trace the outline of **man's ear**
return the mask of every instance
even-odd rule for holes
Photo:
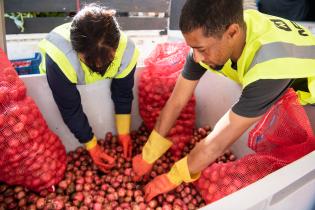
[[[238,36],[240,32],[240,28],[239,24],[233,23],[234,24],[230,24],[227,28],[224,34],[226,35],[228,39],[235,39],[236,37],[237,36]]]

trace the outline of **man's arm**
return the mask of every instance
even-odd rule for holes
[[[199,178],[201,171],[207,167],[228,148],[250,127],[261,118],[261,117],[272,105],[277,100],[278,100],[291,84],[290,80],[284,79],[286,80],[263,80],[255,82],[245,87],[239,100],[219,121],[214,128],[214,130],[208,136],[195,146],[188,156],[185,157],[175,163],[169,172],[156,177],[149,183],[145,186],[145,198],[147,202],[159,194],[164,193],[176,188],[178,186],[183,182],[192,182]]]
[[[168,132],[173,126],[181,111],[191,98],[198,83],[200,79],[207,70],[200,65],[194,61],[192,51],[187,55],[185,64],[183,70],[180,75],[175,86],[171,96],[162,110],[158,119],[155,125],[155,130],[162,136],[167,136]]]
[[[181,75],[180,75],[177,81],[173,91],[171,95],[166,104],[162,110],[159,117],[156,122],[155,129],[160,135],[165,137],[173,126],[175,122],[182,110],[186,105],[191,98],[197,85],[199,81],[200,80],[190,80],[186,79]]]
[[[135,174],[134,180],[140,180],[143,175],[148,174],[151,170],[155,161],[159,158],[172,146],[172,142],[165,138],[170,130],[173,126],[175,122],[182,110],[186,105],[191,98],[198,83],[200,79],[206,70],[202,68],[199,64],[193,62],[191,54],[187,56],[186,63],[183,70],[181,74],[178,78],[175,86],[170,97],[161,112],[153,130],[150,135],[147,142],[144,146],[141,154],[136,155],[133,159],[133,170]]]
[[[188,162],[189,170],[191,174],[195,174],[201,171],[207,167],[210,163],[214,162],[216,158],[223,154],[225,150],[231,146],[243,133],[261,118],[261,116],[251,118],[245,117],[238,115],[231,110],[229,110],[218,122],[215,126],[213,131],[204,139],[195,146],[188,156]]]
[[[200,177],[200,172],[204,169],[226,150],[232,143],[236,141],[241,134],[261,117],[250,118],[242,117],[229,110],[219,121],[212,132],[208,136],[195,146],[195,148],[191,151],[189,155],[176,162],[172,167],[169,172],[156,177],[144,187],[145,195],[145,200],[148,202],[157,195],[168,192],[174,189],[183,182],[192,182]]]
[[[291,84],[291,79],[273,80],[265,80],[259,80],[245,87],[239,100],[219,121],[212,132],[205,139],[195,146],[188,157],[188,161],[191,172],[199,172],[210,164],[238,139],[247,129],[260,119],[263,114],[284,94]]]

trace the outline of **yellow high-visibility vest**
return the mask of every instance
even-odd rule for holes
[[[115,53],[115,57],[113,61],[108,68],[103,76],[97,73],[91,71],[88,66],[83,63],[79,58],[77,52],[73,50],[70,40],[70,29],[71,23],[67,23],[53,29],[46,37],[46,38],[40,41],[39,46],[42,56],[42,62],[40,65],[40,72],[45,74],[46,70],[45,57],[47,53],[52,59],[59,67],[65,75],[72,83],[80,85],[89,84],[103,79],[110,78],[123,78],[129,74],[132,70],[136,64],[139,52],[132,40],[128,39],[126,35],[120,30],[120,38],[118,46]]]
[[[237,71],[231,68],[231,60],[226,63],[221,71],[216,71],[200,61],[200,65],[213,72],[222,74],[242,85],[243,88],[252,83],[260,79],[284,79],[307,78],[309,92],[301,91],[297,91],[301,105],[311,104],[315,104],[315,38],[310,31],[292,21],[277,17],[263,14],[255,10],[244,10],[244,16],[246,27],[246,43],[242,53],[237,62]]]

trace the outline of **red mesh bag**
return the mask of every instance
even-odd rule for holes
[[[223,163],[219,164],[215,163],[210,166],[203,171],[200,178],[195,184],[207,204],[211,203],[228,195],[260,179],[278,169],[286,165],[288,163],[276,158],[271,155],[265,154],[253,154],[243,157],[243,158],[233,162]]]
[[[314,135],[309,121],[304,109],[300,104],[296,94],[291,88],[264,116],[251,132],[249,133],[248,146],[256,152],[267,152],[272,151],[274,155],[282,157],[289,161],[295,160],[314,150]]]
[[[4,53],[0,47],[0,103],[1,105],[5,105],[10,102],[15,101],[22,99],[26,96],[26,88],[23,82],[19,79],[17,74],[15,70],[11,65],[9,61]]]
[[[139,111],[142,118],[147,127],[152,130],[159,115],[162,109],[170,96],[172,92],[178,77],[183,67],[190,48],[184,43],[164,43],[158,45],[148,58],[145,61],[145,69],[141,72],[138,89],[139,97]],[[171,149],[173,155],[179,157],[183,149],[192,137],[195,124],[195,99],[193,96],[182,111],[174,126],[170,131],[168,138],[174,142],[174,143]]]
[[[40,191],[50,187],[59,182],[63,177],[66,166],[66,154],[65,149],[59,138],[49,129],[44,119],[36,105],[31,98],[26,96],[26,89],[24,85],[2,51],[0,53],[0,94],[2,98],[0,96],[0,180],[12,185],[22,185],[35,191]]]
[[[219,164],[213,164],[203,171],[200,179],[195,183],[207,203],[211,203],[252,183],[258,180],[280,168],[302,157],[315,149],[315,139],[307,116],[303,108],[299,102],[296,94],[293,90],[289,90],[263,117],[260,121],[250,133],[248,141],[249,146],[257,153],[248,155],[234,162]]]

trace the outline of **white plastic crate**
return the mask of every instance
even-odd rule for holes
[[[256,182],[203,208],[210,210],[308,210],[315,209],[315,151],[306,156],[286,166]],[[197,126],[201,126],[207,124],[213,126],[216,122],[235,101],[239,96],[241,91],[238,85],[223,77],[207,72],[203,77],[196,89],[197,111]],[[108,79],[88,86],[80,86],[79,90],[81,94],[83,108],[86,113],[95,133],[99,137],[103,137],[106,131],[111,131],[115,133],[115,129],[113,113],[114,113],[113,105],[111,101],[109,88],[110,82]],[[68,151],[75,149],[79,144],[62,120],[49,88],[45,75],[31,75],[27,76],[21,76],[25,83],[28,89],[28,93],[36,102],[43,114],[50,128],[58,134],[62,140]],[[247,136],[245,133],[231,148],[239,158],[251,152],[246,145]],[[137,129],[141,122],[139,115],[137,101],[137,87],[134,91],[135,98],[133,104],[132,121],[132,128]],[[136,72],[136,84],[141,67]]]

